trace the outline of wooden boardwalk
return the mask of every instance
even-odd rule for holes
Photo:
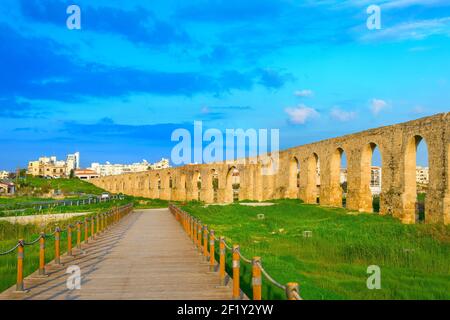
[[[208,273],[208,265],[168,209],[149,209],[147,210],[138,210],[124,217],[120,222],[101,234],[94,240],[82,246],[81,250],[74,249],[75,257],[61,256],[62,266],[51,263],[46,266],[48,277],[39,279],[36,273],[26,278],[24,282],[28,293],[15,293],[13,287],[0,294],[0,299],[107,299],[178,299],[182,300],[205,299],[216,299],[223,300],[230,299],[232,295],[230,287],[218,287],[219,279],[218,273]],[[81,290],[68,290],[66,283],[69,276],[66,271],[70,265],[78,265],[81,270]]]

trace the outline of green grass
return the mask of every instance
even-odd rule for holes
[[[391,217],[374,214],[348,214],[346,210],[302,204],[294,200],[279,200],[274,206],[264,207],[249,207],[236,204],[225,206],[209,206],[205,208],[197,203],[190,203],[182,207],[215,230],[217,236],[225,236],[228,244],[238,243],[245,257],[261,256],[265,268],[278,282],[285,283],[292,281],[299,282],[302,296],[306,299],[450,299],[450,226],[424,224],[406,225]],[[367,270],[368,265],[378,265],[381,269],[381,290],[367,290],[366,283],[368,277]],[[242,270],[241,280],[244,291],[251,297],[250,283],[251,277],[251,267],[241,262]],[[264,280],[263,297],[271,299],[284,299],[282,290],[269,285]],[[302,233],[307,230],[312,231],[312,238],[305,238]],[[257,214],[265,214],[265,219],[257,220]],[[227,256],[227,268],[230,273],[230,256]]]
[[[22,216],[29,215],[36,215],[55,214],[66,213],[89,212],[96,212],[116,206],[123,205],[132,201],[131,198],[125,198],[122,200],[113,200],[106,202],[95,203],[76,206],[77,205],[69,206],[60,206],[45,208],[40,211],[36,209],[30,208],[19,210],[8,210],[0,211],[0,217]]]
[[[45,193],[51,190],[60,190],[63,194],[67,195],[72,194],[89,194],[98,195],[105,191],[104,190],[86,181],[75,178],[73,179],[46,179],[38,177],[28,176],[20,180],[19,185],[18,192],[36,193],[38,194],[41,192]]]
[[[39,236],[40,232],[45,232],[47,235],[53,233],[57,224],[63,231],[69,223],[75,224],[77,221],[81,221],[86,217],[92,216],[95,214],[90,214],[83,217],[76,217],[48,224],[44,229],[36,225],[32,224],[23,225],[10,223],[5,221],[0,221],[0,252],[3,252],[17,244],[18,239],[23,239],[27,242],[34,240]],[[0,293],[15,284],[16,280],[17,264],[17,250],[5,256],[0,256]],[[29,246],[25,246],[24,251],[24,276],[28,276],[39,268],[39,243]],[[46,264],[54,259],[54,254],[55,250],[54,243],[54,237],[50,237],[46,239],[45,257]],[[63,232],[61,235],[60,245],[61,253],[62,254],[67,252],[67,232]],[[76,247],[76,228],[74,228],[72,234],[72,246]],[[81,239],[84,240],[84,227],[81,227],[82,233]]]
[[[125,196],[127,197],[125,198],[129,200],[128,202],[132,201],[135,209],[141,209],[162,208],[167,208],[169,204],[169,201],[165,200],[157,199],[152,199],[141,197],[135,197]]]

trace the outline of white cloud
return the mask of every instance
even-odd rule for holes
[[[384,109],[388,106],[387,102],[381,99],[372,99],[371,103],[371,107],[372,113],[376,115],[378,114]]]
[[[428,1],[420,0],[392,0],[382,4],[382,8],[404,8],[416,5],[425,6],[431,6],[435,5],[444,4],[444,1],[440,0],[426,0]]]
[[[389,40],[393,41],[410,40],[422,40],[433,35],[445,35],[450,36],[450,17],[446,17],[444,18],[423,20],[410,22],[401,23],[388,28],[384,28],[376,32],[365,33],[361,39],[364,41],[379,40]]]
[[[334,107],[331,111],[330,114],[333,119],[344,122],[352,120],[356,117],[356,112],[352,111],[347,111],[343,110],[338,107]]]
[[[304,90],[298,90],[294,92],[294,95],[300,97],[310,97],[314,95],[312,94],[314,94],[312,90],[306,89],[302,89]]]
[[[297,107],[291,108],[286,108],[285,111],[289,116],[289,121],[294,124],[304,124],[308,119],[318,117],[319,113],[314,109],[313,109],[302,104]]]

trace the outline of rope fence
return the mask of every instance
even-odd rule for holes
[[[284,285],[275,280],[263,267],[260,257],[254,257],[251,259],[246,258],[240,251],[240,246],[234,243],[231,247],[225,242],[225,237],[221,236],[217,238],[214,233],[214,230],[208,230],[208,226],[202,224],[200,220],[194,217],[185,211],[170,203],[169,209],[176,219],[182,226],[184,230],[192,240],[198,249],[209,263],[210,271],[216,271],[215,250],[215,243],[219,241],[219,256],[218,269],[221,287],[226,284],[226,252],[229,251],[232,256],[232,299],[235,300],[241,299],[240,277],[241,269],[241,260],[246,264],[250,265],[252,269],[251,285],[253,293],[253,300],[262,300],[262,282],[263,277],[272,285],[284,291],[288,300],[303,300],[300,295],[298,282],[290,282]]]
[[[40,210],[51,208],[66,206],[78,206],[87,205],[119,200],[123,200],[124,199],[123,195],[112,195],[106,198],[102,198],[101,196],[90,196],[86,198],[63,200],[41,201],[29,202],[25,202],[21,203],[19,202],[11,204],[0,204],[0,211],[11,210],[17,210],[32,209],[42,211]]]
[[[53,238],[54,242],[54,264],[61,264],[61,249],[60,242],[62,233],[67,233],[67,256],[73,256],[72,243],[72,233],[77,230],[76,242],[77,248],[81,249],[81,226],[84,225],[85,238],[83,243],[87,244],[89,239],[95,239],[96,236],[109,228],[118,222],[125,216],[133,210],[133,204],[128,204],[123,206],[113,208],[105,212],[96,214],[90,217],[76,223],[77,228],[75,229],[74,225],[68,224],[63,230],[57,226],[52,234],[46,234],[42,231],[38,238],[29,242],[19,239],[16,245],[4,252],[0,252],[0,256],[3,256],[14,253],[17,249],[17,270],[16,291],[21,292],[25,292],[24,283],[23,279],[24,275],[23,271],[24,267],[25,250],[25,246],[33,246],[39,242],[39,275],[46,276],[45,249],[47,240]]]

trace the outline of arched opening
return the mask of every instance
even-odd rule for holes
[[[198,173],[196,181],[197,191],[197,200],[200,201],[201,199],[202,182],[202,177],[200,173]]]
[[[346,207],[347,192],[348,188],[347,183],[347,158],[344,149],[339,147],[335,151],[332,156],[330,165],[330,169],[331,189],[333,193],[330,198],[333,205],[339,206]]]
[[[232,167],[228,172],[226,182],[227,180],[227,184],[226,193],[227,194],[226,199],[227,202],[234,202],[239,201],[240,179],[239,171],[236,167]]]
[[[406,215],[414,213],[414,217],[409,217],[410,222],[416,222],[420,223],[425,222],[426,214],[425,200],[428,189],[429,183],[428,147],[426,141],[421,136],[417,135],[409,139],[406,147],[405,158],[405,211]]]
[[[156,174],[156,198],[160,198],[161,188],[161,179],[159,174]]]
[[[320,163],[318,155],[314,153],[309,156],[307,163],[307,183],[305,193],[305,199],[302,199],[307,203],[315,203],[320,204]]]
[[[369,143],[363,151],[362,158],[362,170],[361,181],[362,191],[368,191],[368,198],[366,202],[365,193],[362,193],[362,202],[361,209],[365,211],[380,213],[381,200],[380,198],[382,186],[382,155],[376,143]]]
[[[219,179],[218,174],[216,170],[212,168],[211,172],[212,180],[213,198],[213,202],[216,203],[218,202],[218,197]]]
[[[315,187],[314,191],[315,199],[317,204],[320,204],[320,195],[321,177],[320,164],[320,160],[317,154],[315,152],[313,155],[314,164],[315,162],[314,169],[314,177]]]
[[[192,200],[199,200],[201,199],[201,195],[202,179],[201,175],[199,171],[195,171],[193,174],[191,184],[192,191],[192,195],[191,196]]]
[[[300,163],[297,157],[294,156],[290,161],[289,172],[289,187],[293,194],[292,194],[295,198],[299,198],[300,177]]]

